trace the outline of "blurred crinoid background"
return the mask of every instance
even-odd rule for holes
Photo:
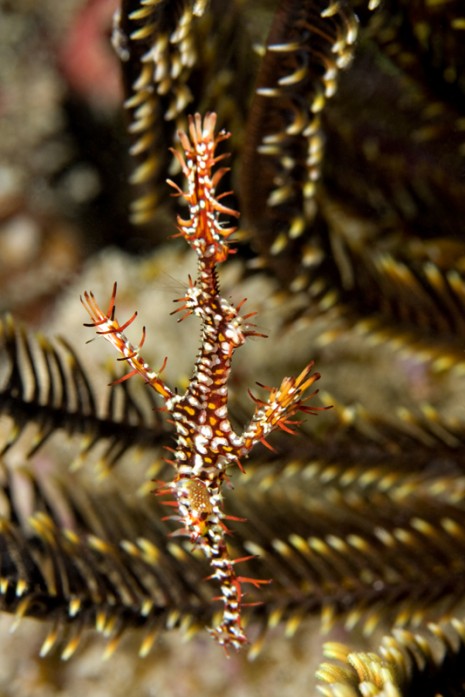
[[[66,0],[2,0],[0,7],[0,429],[1,443],[0,591],[2,610],[1,695],[235,695],[313,695],[315,671],[324,695],[458,695],[464,692],[465,505],[464,496],[465,384],[465,10],[462,0],[230,0]],[[235,524],[231,544],[237,556],[255,555],[240,573],[274,582],[247,594],[247,613],[250,647],[228,660],[203,630],[216,611],[205,565],[182,537],[170,537],[166,511],[150,492],[154,480],[167,478],[164,446],[172,444],[172,431],[136,378],[110,389],[119,367],[100,342],[89,343],[78,295],[90,287],[103,305],[117,280],[119,317],[137,311],[147,329],[147,358],[157,367],[167,355],[166,380],[185,388],[198,347],[195,318],[178,324],[169,314],[196,261],[173,239],[178,200],[171,197],[166,177],[181,181],[169,152],[188,113],[217,111],[219,125],[231,131],[227,203],[241,210],[236,256],[221,272],[222,293],[258,312],[259,330],[270,337],[250,342],[235,357],[230,414],[239,428],[250,416],[257,382],[274,386],[313,359],[321,373],[319,401],[334,408],[302,423],[297,437],[272,437],[273,450],[256,450],[244,474],[233,473],[226,511],[248,521]]]

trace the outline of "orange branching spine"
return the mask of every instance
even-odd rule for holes
[[[145,338],[145,329],[139,346],[131,345],[124,332],[136,315],[121,326],[115,316],[115,286],[107,314],[101,311],[92,293],[84,293],[83,303],[99,333],[112,343],[131,368],[127,377],[137,373],[162,397],[176,429],[177,442],[172,462],[176,471],[175,478],[158,493],[174,495],[175,517],[181,524],[182,530],[207,557],[212,569],[211,579],[216,580],[220,586],[223,615],[221,623],[210,631],[221,645],[238,649],[247,642],[241,619],[242,587],[246,582],[257,587],[268,582],[236,575],[235,564],[238,560],[231,559],[226,542],[226,516],[223,510],[222,489],[230,466],[242,463],[257,442],[263,442],[274,429],[281,428],[292,433],[292,416],[299,411],[312,413],[320,409],[303,404],[316,393],[306,394],[320,374],[311,372],[313,363],[308,364],[297,378],[284,378],[279,388],[271,388],[266,402],[253,397],[257,407],[250,423],[240,435],[234,431],[228,417],[228,384],[233,353],[249,336],[258,334],[248,320],[251,314],[240,316],[241,303],[236,308],[220,295],[216,266],[226,260],[231,251],[227,241],[236,228],[224,226],[219,217],[225,215],[237,217],[238,213],[222,204],[214,191],[226,169],[212,170],[225,156],[215,154],[217,145],[230,136],[224,130],[215,135],[216,114],[208,113],[202,121],[200,114],[190,118],[188,134],[180,131],[179,137],[183,152],[174,151],[187,181],[187,191],[168,181],[186,201],[189,209],[189,219],[178,218],[178,230],[198,256],[198,273],[195,283],[191,280],[185,296],[179,300],[186,315],[195,314],[202,320],[201,345],[191,380],[185,393],[181,395],[171,390],[161,378],[161,371],[154,372],[139,353]]]

